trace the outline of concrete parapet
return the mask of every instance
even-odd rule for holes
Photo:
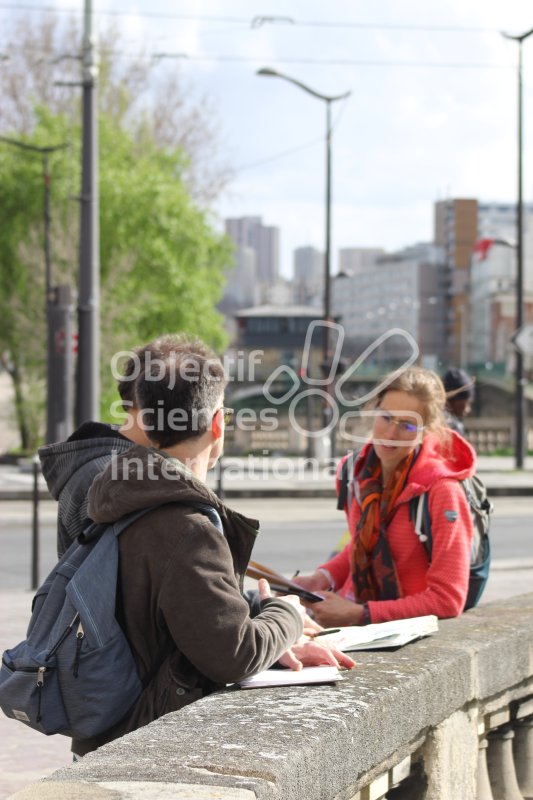
[[[526,709],[533,694],[533,593],[467,612],[460,618],[441,622],[438,634],[395,651],[357,653],[358,667],[335,686],[300,687],[221,692],[166,716],[86,756],[82,761],[54,773],[50,778],[15,795],[18,800],[85,797],[122,799],[211,798],[298,800],[363,800],[407,797],[411,800],[475,800],[479,741],[486,747],[486,735],[499,726],[513,724],[518,708]]]

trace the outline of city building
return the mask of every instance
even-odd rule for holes
[[[442,279],[446,285],[445,300],[445,327],[444,331],[445,345],[443,354],[445,362],[456,364],[461,363],[461,348],[466,332],[466,321],[465,310],[468,304],[470,262],[478,236],[478,200],[469,198],[455,198],[436,202],[434,208],[434,241],[443,251]]]
[[[258,290],[256,259],[256,253],[253,248],[246,246],[236,246],[234,253],[234,264],[228,267],[225,272],[226,282],[223,297],[218,306],[219,310],[226,314],[231,314],[240,309],[256,305],[259,297]]]
[[[339,273],[356,274],[370,269],[376,264],[377,260],[385,255],[385,251],[381,248],[340,248],[338,252],[339,260]]]
[[[515,347],[511,339],[516,331],[516,271],[516,246],[508,238],[481,238],[472,258],[470,274],[470,289],[469,302],[466,307],[468,333],[463,337],[462,358],[474,371],[487,370],[503,374],[513,372]],[[524,215],[524,317],[526,325],[533,322],[533,208]],[[530,359],[526,358],[526,368],[530,363]]]
[[[311,305],[318,308],[323,304],[325,275],[325,264],[323,252],[311,246],[303,246],[294,250],[293,259],[293,303],[300,305]]]
[[[280,276],[273,284],[262,284],[260,292],[260,304],[278,306],[290,306],[293,302],[293,286],[291,281]]]
[[[435,243],[444,248],[444,279],[448,284],[445,334],[448,344],[445,361],[465,365],[470,360],[477,364],[493,362],[495,358],[500,363],[509,362],[512,352],[503,357],[503,329],[511,325],[510,298],[505,299],[505,292],[513,291],[516,277],[516,256],[512,254],[516,247],[516,203],[480,202],[474,199],[454,198],[435,203]],[[524,209],[524,289],[533,291],[533,204],[525,204]],[[497,250],[482,260],[473,255],[477,241],[491,239],[504,240],[511,251],[504,255]],[[495,329],[488,320],[498,319],[499,335],[495,334]],[[500,299],[495,299],[498,291],[504,292]],[[502,290],[493,288],[504,284],[506,288]],[[500,342],[496,347],[495,338]]]
[[[498,238],[505,239],[511,243],[516,243],[517,227],[517,208],[516,203],[478,202],[478,238]],[[525,228],[529,227],[531,219],[533,215],[533,204],[524,204],[523,208]]]
[[[447,284],[442,277],[442,249],[432,244],[421,243],[392,254],[382,255],[374,265],[353,275],[341,272],[332,280],[332,303],[333,315],[344,327],[348,352],[357,356],[378,339],[392,329],[397,328],[408,333],[416,342],[420,351],[420,362],[429,368],[436,368],[443,358],[445,346],[445,299]],[[393,337],[369,358],[368,365],[381,362],[384,368],[396,360],[409,355],[412,349],[405,338],[400,335]]]
[[[256,274],[259,284],[270,284],[275,282],[279,275],[280,251],[280,232],[278,227],[263,225],[261,217],[256,216],[251,217],[231,218],[225,219],[225,230],[238,248],[243,246],[252,248],[256,254]]]
[[[302,360],[302,356],[308,328],[312,321],[321,318],[316,309],[305,306],[292,305],[288,306],[264,305],[236,312],[237,334],[233,349],[248,356],[252,352],[261,354],[255,365],[253,382],[265,381],[280,365],[288,365],[298,373]],[[320,365],[323,359],[322,340],[312,343],[312,351],[310,355],[311,369],[320,376]]]

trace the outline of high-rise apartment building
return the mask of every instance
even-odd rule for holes
[[[217,308],[224,313],[229,314],[237,310],[253,306],[258,302],[259,298],[257,278],[256,253],[250,246],[237,246],[234,255],[234,264],[225,271],[226,282],[223,297]]]
[[[340,248],[338,252],[339,256],[339,273],[356,274],[371,268],[375,265],[378,259],[385,255],[385,251],[381,248]]]
[[[232,239],[237,247],[250,247],[256,252],[256,262],[257,280],[263,284],[271,284],[276,282],[279,274],[280,250],[280,233],[277,227],[263,225],[261,217],[253,216],[252,217],[230,218],[225,220],[225,231]]]
[[[303,246],[294,250],[293,259],[293,303],[306,305],[323,302],[325,275],[324,253],[311,246]]]
[[[496,360],[501,363],[503,353],[507,351],[507,362],[510,360],[509,330],[513,324],[511,311],[516,269],[516,203],[479,202],[474,199],[449,199],[435,203],[435,242],[444,248],[443,274],[447,284],[446,317],[447,361],[466,366],[469,360],[477,364]],[[524,208],[524,291],[533,290],[533,204],[526,204]],[[490,256],[479,258],[474,255],[475,242],[484,239],[506,240],[508,250],[498,248],[490,251]],[[494,341],[496,327],[493,318],[492,304],[506,309],[496,317],[506,320],[497,346]]]
[[[478,236],[478,201],[474,199],[456,199],[439,200],[435,205],[435,219],[434,242],[443,249],[444,258],[442,268],[443,279],[447,285],[445,299],[445,360],[458,365],[463,359],[464,348],[462,348],[466,333],[470,272],[470,262]]]

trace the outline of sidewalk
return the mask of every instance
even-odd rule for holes
[[[333,497],[335,493],[334,469],[331,464],[310,463],[306,459],[286,456],[270,457],[246,457],[224,456],[223,461],[223,473],[222,486],[226,497],[289,497],[294,496]],[[479,456],[478,461],[478,470],[484,481],[490,494],[494,496],[516,496],[533,495],[533,457],[527,457],[523,471],[515,470],[513,457]],[[19,466],[0,465],[0,500],[31,500],[33,495],[33,477],[30,464]],[[44,479],[39,475],[39,493],[41,500],[50,498]],[[218,467],[216,472],[210,473],[208,483],[215,490],[218,485]]]

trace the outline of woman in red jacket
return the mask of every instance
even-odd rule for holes
[[[365,624],[432,614],[442,618],[456,616],[463,611],[468,589],[473,524],[467,499],[460,481],[475,473],[475,454],[471,446],[458,434],[446,428],[444,416],[445,394],[441,380],[435,373],[419,368],[410,368],[392,380],[376,398],[371,439],[362,449],[355,463],[348,501],[345,508],[352,539],[344,549],[310,575],[296,578],[301,585],[324,596],[324,601],[313,605],[314,618],[324,626]],[[410,499],[427,492],[433,539],[432,560],[429,564],[427,553],[415,530],[410,513]]]

